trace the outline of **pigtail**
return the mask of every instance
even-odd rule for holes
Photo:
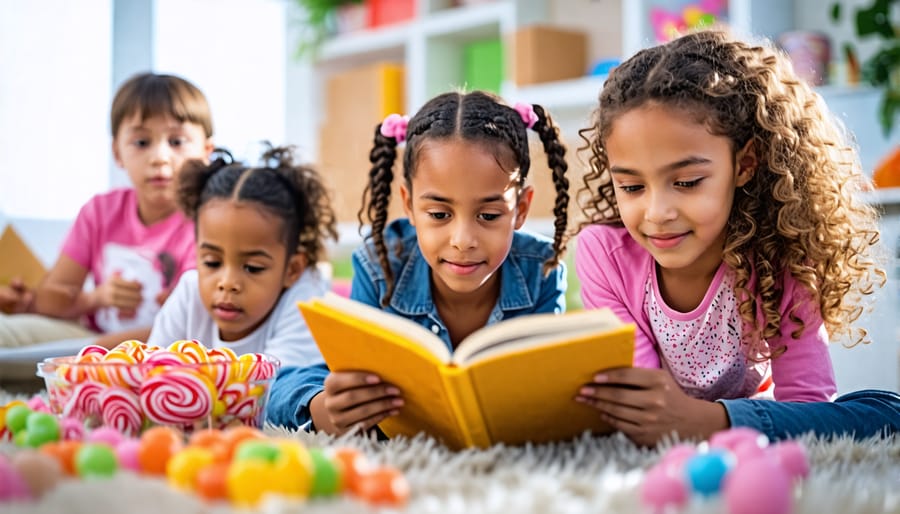
[[[233,157],[229,151],[223,148],[216,148],[212,154],[212,161],[208,163],[198,159],[193,159],[185,162],[179,174],[177,192],[177,203],[186,216],[192,219],[196,219],[197,213],[201,205],[203,192],[210,178],[220,170],[234,163]]]
[[[539,105],[532,105],[533,109],[538,118],[532,128],[540,136],[552,173],[554,185],[557,193],[553,211],[555,217],[554,226],[553,256],[544,263],[544,273],[547,274],[558,265],[565,252],[568,238],[567,231],[569,195],[569,182],[566,174],[568,167],[565,157],[566,149],[560,140],[558,128],[543,107]]]
[[[358,214],[361,234],[363,227],[367,222],[371,224],[371,233],[366,237],[372,239],[379,262],[385,274],[387,290],[381,301],[382,306],[387,306],[395,287],[393,272],[389,263],[388,252],[384,240],[384,231],[387,221],[393,178],[393,167],[396,157],[397,138],[383,135],[381,123],[375,128],[374,145],[370,153],[369,159],[372,164],[369,174],[369,181],[363,193],[362,200],[362,206]]]
[[[332,207],[330,193],[325,187],[319,173],[310,167],[302,166],[297,166],[290,169],[290,177],[294,184],[295,195],[298,205],[305,203],[307,207],[303,213],[302,220],[302,229],[299,235],[299,243],[301,251],[307,256],[308,265],[313,265],[326,258],[325,245],[325,240],[329,239],[338,241],[338,234],[336,224],[336,217]]]
[[[261,158],[265,167],[256,171],[271,170],[276,175],[292,198],[296,219],[293,223],[287,222],[288,226],[293,228],[288,230],[288,244],[296,244],[291,250],[301,252],[306,258],[309,267],[326,258],[326,239],[338,240],[336,217],[332,208],[330,195],[319,173],[311,167],[293,164],[293,147],[287,146],[274,147],[270,146]]]

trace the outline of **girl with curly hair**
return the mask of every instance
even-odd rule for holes
[[[639,52],[612,71],[603,88],[591,127],[580,131],[590,151],[590,168],[579,193],[586,218],[578,236],[575,262],[585,308],[607,307],[638,328],[633,368],[601,372],[578,392],[576,400],[598,409],[606,421],[640,444],[654,444],[673,431],[682,437],[704,437],[729,426],[751,426],[776,439],[811,431],[826,436],[848,433],[861,437],[895,431],[900,425],[900,396],[886,391],[858,391],[830,403],[837,390],[827,343],[842,336],[854,343],[865,340],[865,331],[851,326],[863,311],[863,299],[884,283],[885,273],[878,268],[876,211],[859,199],[866,182],[856,154],[818,96],[795,75],[787,58],[773,48],[740,42],[719,31],[703,31]]]
[[[262,166],[255,167],[234,162],[225,150],[210,165],[196,160],[188,162],[179,177],[179,203],[185,214],[193,219],[196,227],[197,269],[185,272],[155,320],[148,343],[164,347],[179,339],[196,339],[211,347],[229,348],[237,354],[264,352],[278,357],[283,366],[306,366],[322,361],[321,356],[297,307],[297,302],[324,294],[328,289],[328,280],[316,267],[325,255],[326,239],[337,239],[335,218],[327,191],[319,174],[309,167],[295,164],[291,149],[286,147],[269,147],[262,156]]]

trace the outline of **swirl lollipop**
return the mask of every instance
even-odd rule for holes
[[[157,368],[150,372],[140,389],[140,404],[145,414],[151,421],[160,424],[184,425],[208,417],[212,412],[215,392],[215,387],[208,377],[191,369]]]
[[[128,436],[135,436],[139,434],[142,426],[142,417],[138,397],[131,391],[123,387],[112,386],[106,388],[100,395],[99,402],[103,424],[111,427]]]

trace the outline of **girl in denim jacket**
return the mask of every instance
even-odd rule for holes
[[[565,150],[556,127],[542,106],[522,104],[511,107],[489,93],[477,91],[466,94],[453,92],[434,97],[411,120],[393,114],[377,127],[369,161],[373,163],[359,216],[361,225],[372,224],[364,245],[353,253],[354,274],[351,298],[416,321],[441,337],[450,349],[475,330],[504,319],[540,312],[562,313],[565,309],[565,266],[560,260],[565,249],[568,201]],[[323,365],[304,368],[283,368],[273,388],[267,414],[270,422],[291,427],[309,423],[318,430],[337,435],[358,427],[366,431],[403,408],[403,391],[367,371],[332,373]],[[547,154],[556,190],[554,235],[553,240],[517,230],[524,225],[534,191],[526,182],[530,165],[527,128],[537,131]],[[397,144],[406,141],[400,192],[406,217],[387,223]]]

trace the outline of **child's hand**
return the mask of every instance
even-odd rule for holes
[[[94,299],[94,310],[103,307],[113,307],[118,309],[120,316],[124,318],[133,317],[142,301],[141,289],[143,285],[137,281],[127,280],[123,279],[119,273],[114,273],[97,288],[93,291]]]
[[[325,378],[324,391],[312,399],[310,409],[314,416],[313,421],[317,429],[336,436],[352,430],[366,431],[389,416],[396,415],[403,404],[400,390],[391,384],[382,381],[378,376],[368,372],[332,372]]]
[[[601,412],[604,420],[639,445],[652,446],[658,443],[663,436],[675,432],[682,438],[705,438],[718,430],[728,428],[729,424],[724,407],[717,403],[696,399],[686,394],[667,371],[660,369],[623,368],[597,373],[594,382],[586,384],[577,392],[576,401],[592,406]]]
[[[12,314],[28,312],[33,300],[33,291],[30,290],[19,277],[12,279],[9,285],[0,287],[0,311],[7,314]]]

